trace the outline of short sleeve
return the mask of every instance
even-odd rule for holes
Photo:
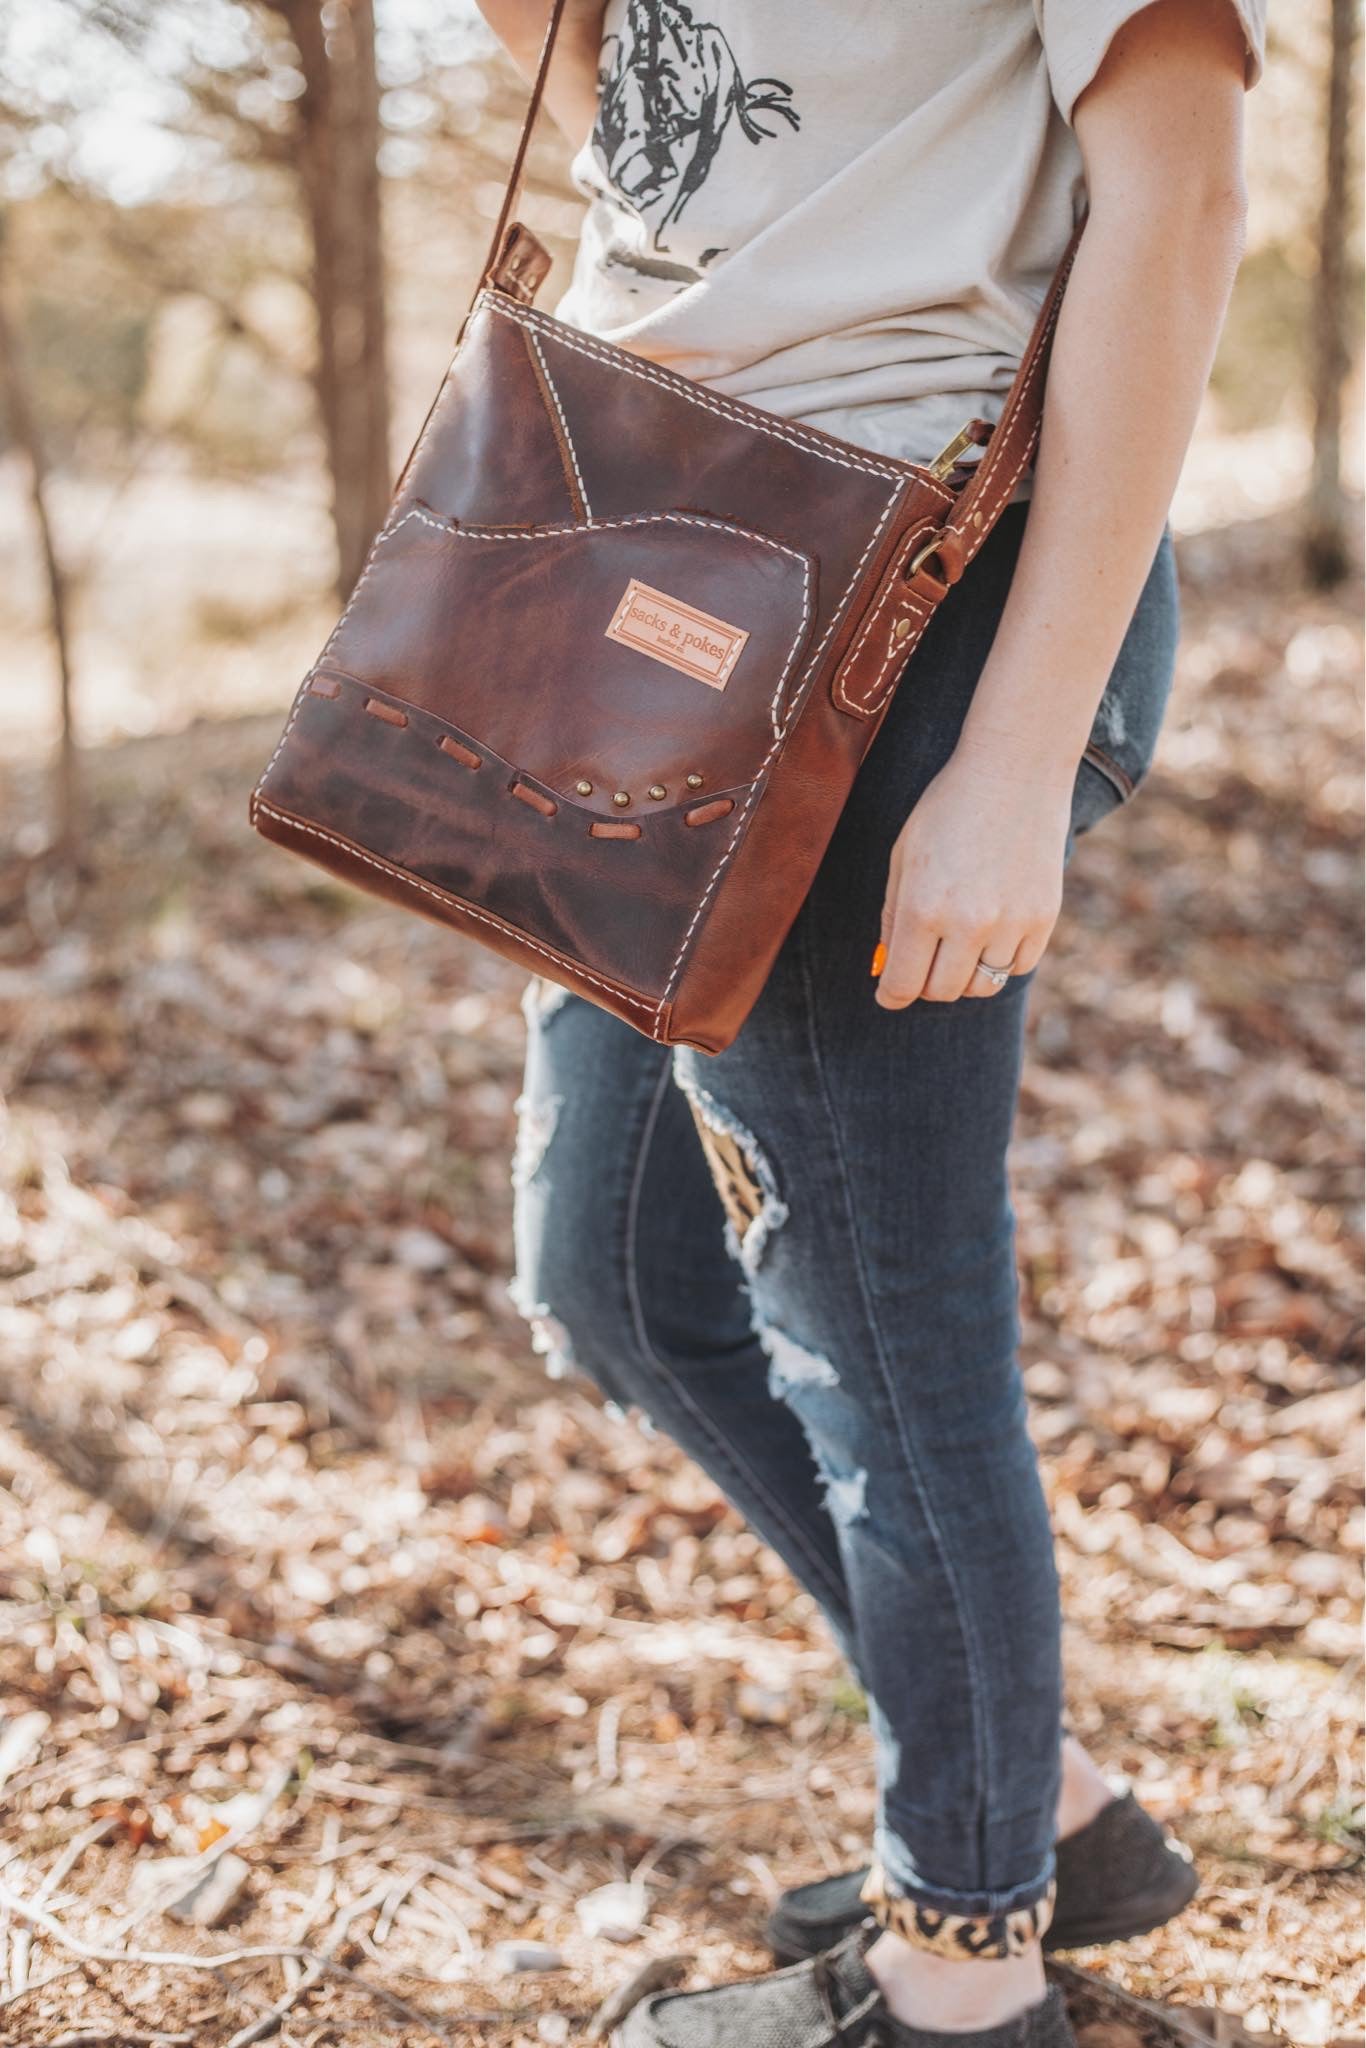
[[[1065,121],[1071,122],[1076,100],[1097,73],[1115,33],[1153,0],[1032,0],[1055,100]],[[1250,90],[1262,76],[1265,58],[1267,0],[1228,0],[1239,20],[1245,41],[1245,88]]]

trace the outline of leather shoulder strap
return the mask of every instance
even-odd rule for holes
[[[1048,289],[1001,414],[982,455],[958,497],[952,515],[922,552],[937,556],[949,584],[957,581],[992,529],[1036,449],[1042,421],[1045,382],[1053,334],[1067,282],[1086,221],[1085,209],[1073,230]]]
[[[883,711],[935,611],[996,524],[1038,443],[1043,413],[1044,390],[1053,333],[1086,218],[1084,211],[1071,235],[1042,304],[1001,413],[982,455],[942,524],[926,528],[923,513],[917,516],[909,543],[897,545],[863,611],[862,621],[832,680],[832,698],[837,707],[855,717],[872,719]]]
[[[540,109],[558,32],[567,0],[552,0],[527,107],[490,248],[481,276],[481,284],[488,276],[499,256],[520,192],[530,139]]]

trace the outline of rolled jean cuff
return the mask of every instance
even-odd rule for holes
[[[860,1897],[880,1925],[918,1948],[953,1960],[1002,1960],[1018,1954],[1040,1941],[1052,1922],[1056,1887],[1051,1868],[1037,1881],[1004,1894],[958,1894],[917,1885],[903,1888],[890,1873],[880,1841]]]

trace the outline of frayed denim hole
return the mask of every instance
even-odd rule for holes
[[[771,1164],[748,1127],[696,1081],[684,1063],[676,1057],[673,1073],[689,1104],[710,1171],[725,1214],[727,1249],[748,1277],[754,1275],[771,1236],[787,1219],[790,1210],[780,1194]]]
[[[1122,747],[1128,736],[1128,725],[1123,692],[1112,683],[1105,688],[1098,706],[1090,736],[1097,745],[1111,749]]]
[[[801,1386],[830,1388],[839,1386],[839,1376],[828,1359],[800,1344],[780,1329],[765,1324],[756,1324],[756,1333],[770,1362],[769,1386],[774,1398],[784,1399],[790,1390]]]
[[[524,989],[521,1000],[522,1014],[529,1028],[545,1024],[563,1007],[572,991],[567,988],[538,975],[530,978]]]
[[[818,1457],[818,1462],[825,1488],[825,1504],[832,1518],[839,1526],[849,1527],[868,1518],[867,1494],[868,1476],[866,1469],[860,1468],[846,1478],[832,1474]]]
[[[516,1137],[511,1168],[511,1180],[514,1190],[525,1189],[539,1172],[557,1125],[564,1098],[558,1095],[539,1097],[523,1094],[518,1096],[514,1105],[517,1117]]]

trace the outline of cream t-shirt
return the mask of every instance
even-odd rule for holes
[[[1069,120],[1117,28],[1148,0],[621,0],[607,0],[596,129],[574,160],[574,181],[589,200],[572,281],[556,312],[563,320],[780,416],[817,426],[873,451],[928,462],[972,414],[996,420],[1039,306],[1084,200],[1083,161]],[[1266,0],[1230,0],[1244,30],[1248,88],[1263,71]]]

